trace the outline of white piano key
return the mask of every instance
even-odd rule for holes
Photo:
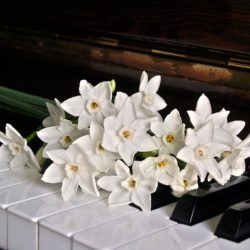
[[[120,250],[140,250],[138,249],[149,250],[154,249],[161,250],[165,250],[167,245],[167,249],[176,250],[186,250],[191,249],[198,246],[197,250],[201,248],[198,247],[205,243],[209,242],[217,237],[213,235],[213,233],[221,215],[220,215],[200,223],[193,226],[189,226],[181,224],[177,224],[173,226],[153,234],[152,235],[131,243],[118,248]]]
[[[54,193],[50,195],[43,197],[24,202],[15,206],[11,206],[8,210],[8,245],[9,249],[14,250],[38,250],[38,221],[49,216],[86,204],[102,199],[108,196],[108,192],[100,192],[100,197],[96,197],[79,191],[75,197],[71,200],[66,202],[62,199],[61,192]]]
[[[28,181],[36,178],[40,178],[41,176],[42,175],[35,170],[27,167],[23,168],[19,168],[11,169],[5,171],[1,171],[0,174],[0,190],[7,187]]]
[[[148,214],[141,212],[135,214],[129,215],[118,220],[103,224],[86,231],[74,235],[73,250],[79,250],[94,249],[98,250],[105,249],[116,249],[120,246],[136,240],[164,229],[168,228],[177,224],[176,222],[170,220],[169,218],[173,210],[176,203],[160,208],[152,211],[150,214]]]
[[[239,243],[236,243],[225,239],[219,238],[216,239],[204,244],[205,245],[200,246],[197,248],[193,248],[193,250],[249,250],[250,248],[250,239],[247,239]]]
[[[57,249],[64,250],[71,250],[72,240],[72,236],[77,233],[84,230],[91,228],[106,222],[118,219],[129,214],[135,213],[140,210],[130,206],[126,206],[110,208],[108,207],[107,200],[105,199],[73,209],[63,213],[46,218],[48,219],[41,220],[39,228],[39,250]]]
[[[58,185],[53,185],[45,183],[38,179],[37,180],[29,181],[19,184],[10,186],[10,187],[0,189],[0,244],[0,248],[7,249],[8,249],[7,244],[7,209],[9,206],[17,204],[26,200],[34,199],[35,198],[50,194],[59,190],[60,189]],[[1,225],[5,225],[4,227]]]
[[[7,163],[2,163],[1,161],[0,166],[0,172],[4,171],[9,170],[9,164]]]

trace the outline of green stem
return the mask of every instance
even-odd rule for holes
[[[26,138],[28,144],[31,140],[33,140],[37,135],[37,133],[38,132],[34,131],[27,137]]]

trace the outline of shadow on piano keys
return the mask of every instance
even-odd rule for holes
[[[79,192],[73,200],[66,202],[61,199],[60,188],[57,184],[53,185],[41,182],[39,175],[27,169],[21,170],[9,171],[7,165],[0,164],[0,245],[1,249],[18,250],[48,250],[52,249],[69,250],[106,249],[133,250],[136,249],[171,249],[222,250],[239,249],[244,250],[249,249],[250,243],[250,239],[237,243],[216,237],[214,233],[222,214],[218,215],[192,226],[183,225],[171,220],[170,218],[176,205],[176,202],[166,206],[153,210],[150,215],[146,214],[131,206],[127,206],[114,208],[108,208],[106,198],[108,193],[102,192],[99,198]]]

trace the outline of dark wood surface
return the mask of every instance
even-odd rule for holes
[[[250,1],[246,0],[219,0],[215,1],[207,0],[190,0],[186,1],[180,0],[171,1],[163,0],[145,1],[137,0],[139,1],[128,0],[124,1],[114,0],[52,0],[35,1],[29,0],[18,1],[8,0],[9,1],[0,0],[0,23],[4,25],[15,25],[21,27],[58,33],[78,34],[83,35],[86,30],[108,33],[119,34],[125,36],[131,36],[135,38],[148,38],[165,42],[169,41],[191,45],[228,50],[246,53],[250,54],[250,47],[249,43],[250,37]]]

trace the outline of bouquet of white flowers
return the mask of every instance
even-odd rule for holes
[[[42,158],[50,160],[50,164],[42,176],[43,182],[54,183],[62,182],[62,196],[64,200],[69,200],[77,191],[79,187],[85,192],[99,197],[99,188],[111,192],[108,200],[109,206],[119,206],[133,203],[147,213],[151,210],[151,194],[156,192],[159,183],[171,188],[173,196],[179,197],[190,190],[197,189],[199,182],[210,181],[215,181],[222,185],[226,184],[232,176],[241,176],[245,171],[245,159],[250,157],[250,135],[243,140],[238,137],[246,123],[242,121],[234,121],[228,122],[229,111],[224,109],[213,114],[210,102],[207,96],[202,94],[198,100],[195,111],[187,111],[193,128],[186,128],[177,109],[172,110],[164,119],[159,112],[167,106],[166,101],[157,94],[161,80],[161,76],[155,76],[149,80],[147,73],[143,71],[141,78],[138,92],[130,96],[122,92],[115,92],[115,84],[114,80],[102,82],[94,86],[84,80],[80,81],[79,95],[66,100],[61,103],[55,98],[55,104],[48,102],[47,106],[50,116],[43,120],[43,128],[36,132],[38,136],[44,143]],[[6,129],[6,134],[0,132],[0,140],[3,144],[0,148],[0,161],[10,162],[10,167],[14,167],[27,165],[38,169],[39,165],[36,158],[28,146],[26,141],[11,125],[7,124]]]

